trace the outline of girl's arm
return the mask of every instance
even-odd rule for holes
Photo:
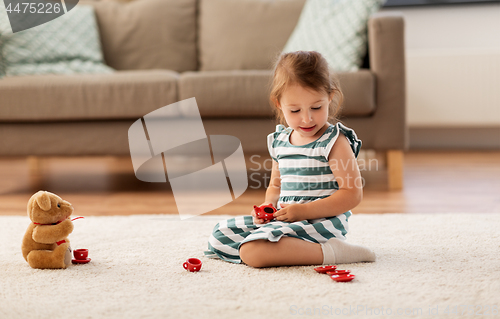
[[[280,192],[281,183],[279,167],[278,168],[278,164],[276,161],[272,160],[272,168],[269,186],[268,187],[266,191],[265,200],[266,201],[262,204],[267,204],[272,203],[274,207],[277,207],[277,203],[279,198]]]
[[[259,206],[264,205],[271,204],[275,207],[277,207],[277,203],[279,198],[281,185],[280,174],[278,164],[276,161],[272,160],[273,161],[271,174],[270,181],[269,185],[266,191],[265,200],[262,204],[258,205]],[[254,218],[254,222],[257,224],[263,224],[269,222],[263,219],[257,218],[255,211],[256,210],[252,210],[251,214]]]
[[[362,185],[363,183],[357,162],[347,139],[343,134],[340,134],[329,155],[329,164],[333,174],[338,182],[339,188],[336,192],[329,197],[304,204],[294,204],[286,206],[275,214],[277,220],[292,222],[301,220],[331,217],[342,214],[355,207],[361,202],[363,194]]]

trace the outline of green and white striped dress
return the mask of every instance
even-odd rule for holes
[[[334,193],[339,188],[328,162],[329,154],[340,133],[346,136],[356,157],[362,144],[353,130],[337,122],[335,125],[330,124],[326,131],[316,140],[308,144],[299,146],[292,145],[289,140],[292,129],[278,125],[275,132],[268,135],[268,147],[272,159],[278,162],[281,180],[281,190],[277,208],[281,209],[281,204],[306,203],[327,197]],[[239,250],[240,245],[253,240],[265,239],[275,243],[283,236],[293,237],[316,243],[323,243],[334,237],[344,240],[348,230],[348,219],[351,215],[350,210],[342,214],[334,217],[300,221],[291,223],[279,221],[274,221],[264,224],[253,224],[253,216],[240,216],[219,222],[214,228],[208,242],[208,251],[205,251],[205,256],[213,258],[220,258],[229,262],[240,263]]]

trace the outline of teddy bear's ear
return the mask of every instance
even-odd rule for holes
[[[50,210],[51,206],[51,203],[49,193],[44,191],[39,191],[36,195],[35,200],[38,205],[42,210],[46,211]]]

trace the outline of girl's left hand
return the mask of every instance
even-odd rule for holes
[[[281,204],[281,209],[275,213],[274,212],[274,216],[278,221],[293,222],[304,220],[302,216],[302,212],[301,205],[299,204]]]

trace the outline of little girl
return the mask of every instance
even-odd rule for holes
[[[256,267],[350,263],[375,260],[375,254],[368,248],[345,243],[345,236],[348,230],[348,219],[351,215],[350,210],[359,204],[362,198],[362,181],[355,158],[360,150],[361,142],[353,131],[340,123],[330,124],[328,120],[333,119],[342,101],[342,92],[330,75],[327,61],[317,52],[298,51],[281,55],[275,66],[270,99],[281,123],[285,121],[288,127],[278,125],[275,132],[268,135],[268,148],[273,162],[270,182],[263,204],[272,204],[279,210],[274,214],[275,220],[269,222],[258,218],[253,209],[250,216],[241,216],[222,221],[216,225],[209,239],[207,256]]]

